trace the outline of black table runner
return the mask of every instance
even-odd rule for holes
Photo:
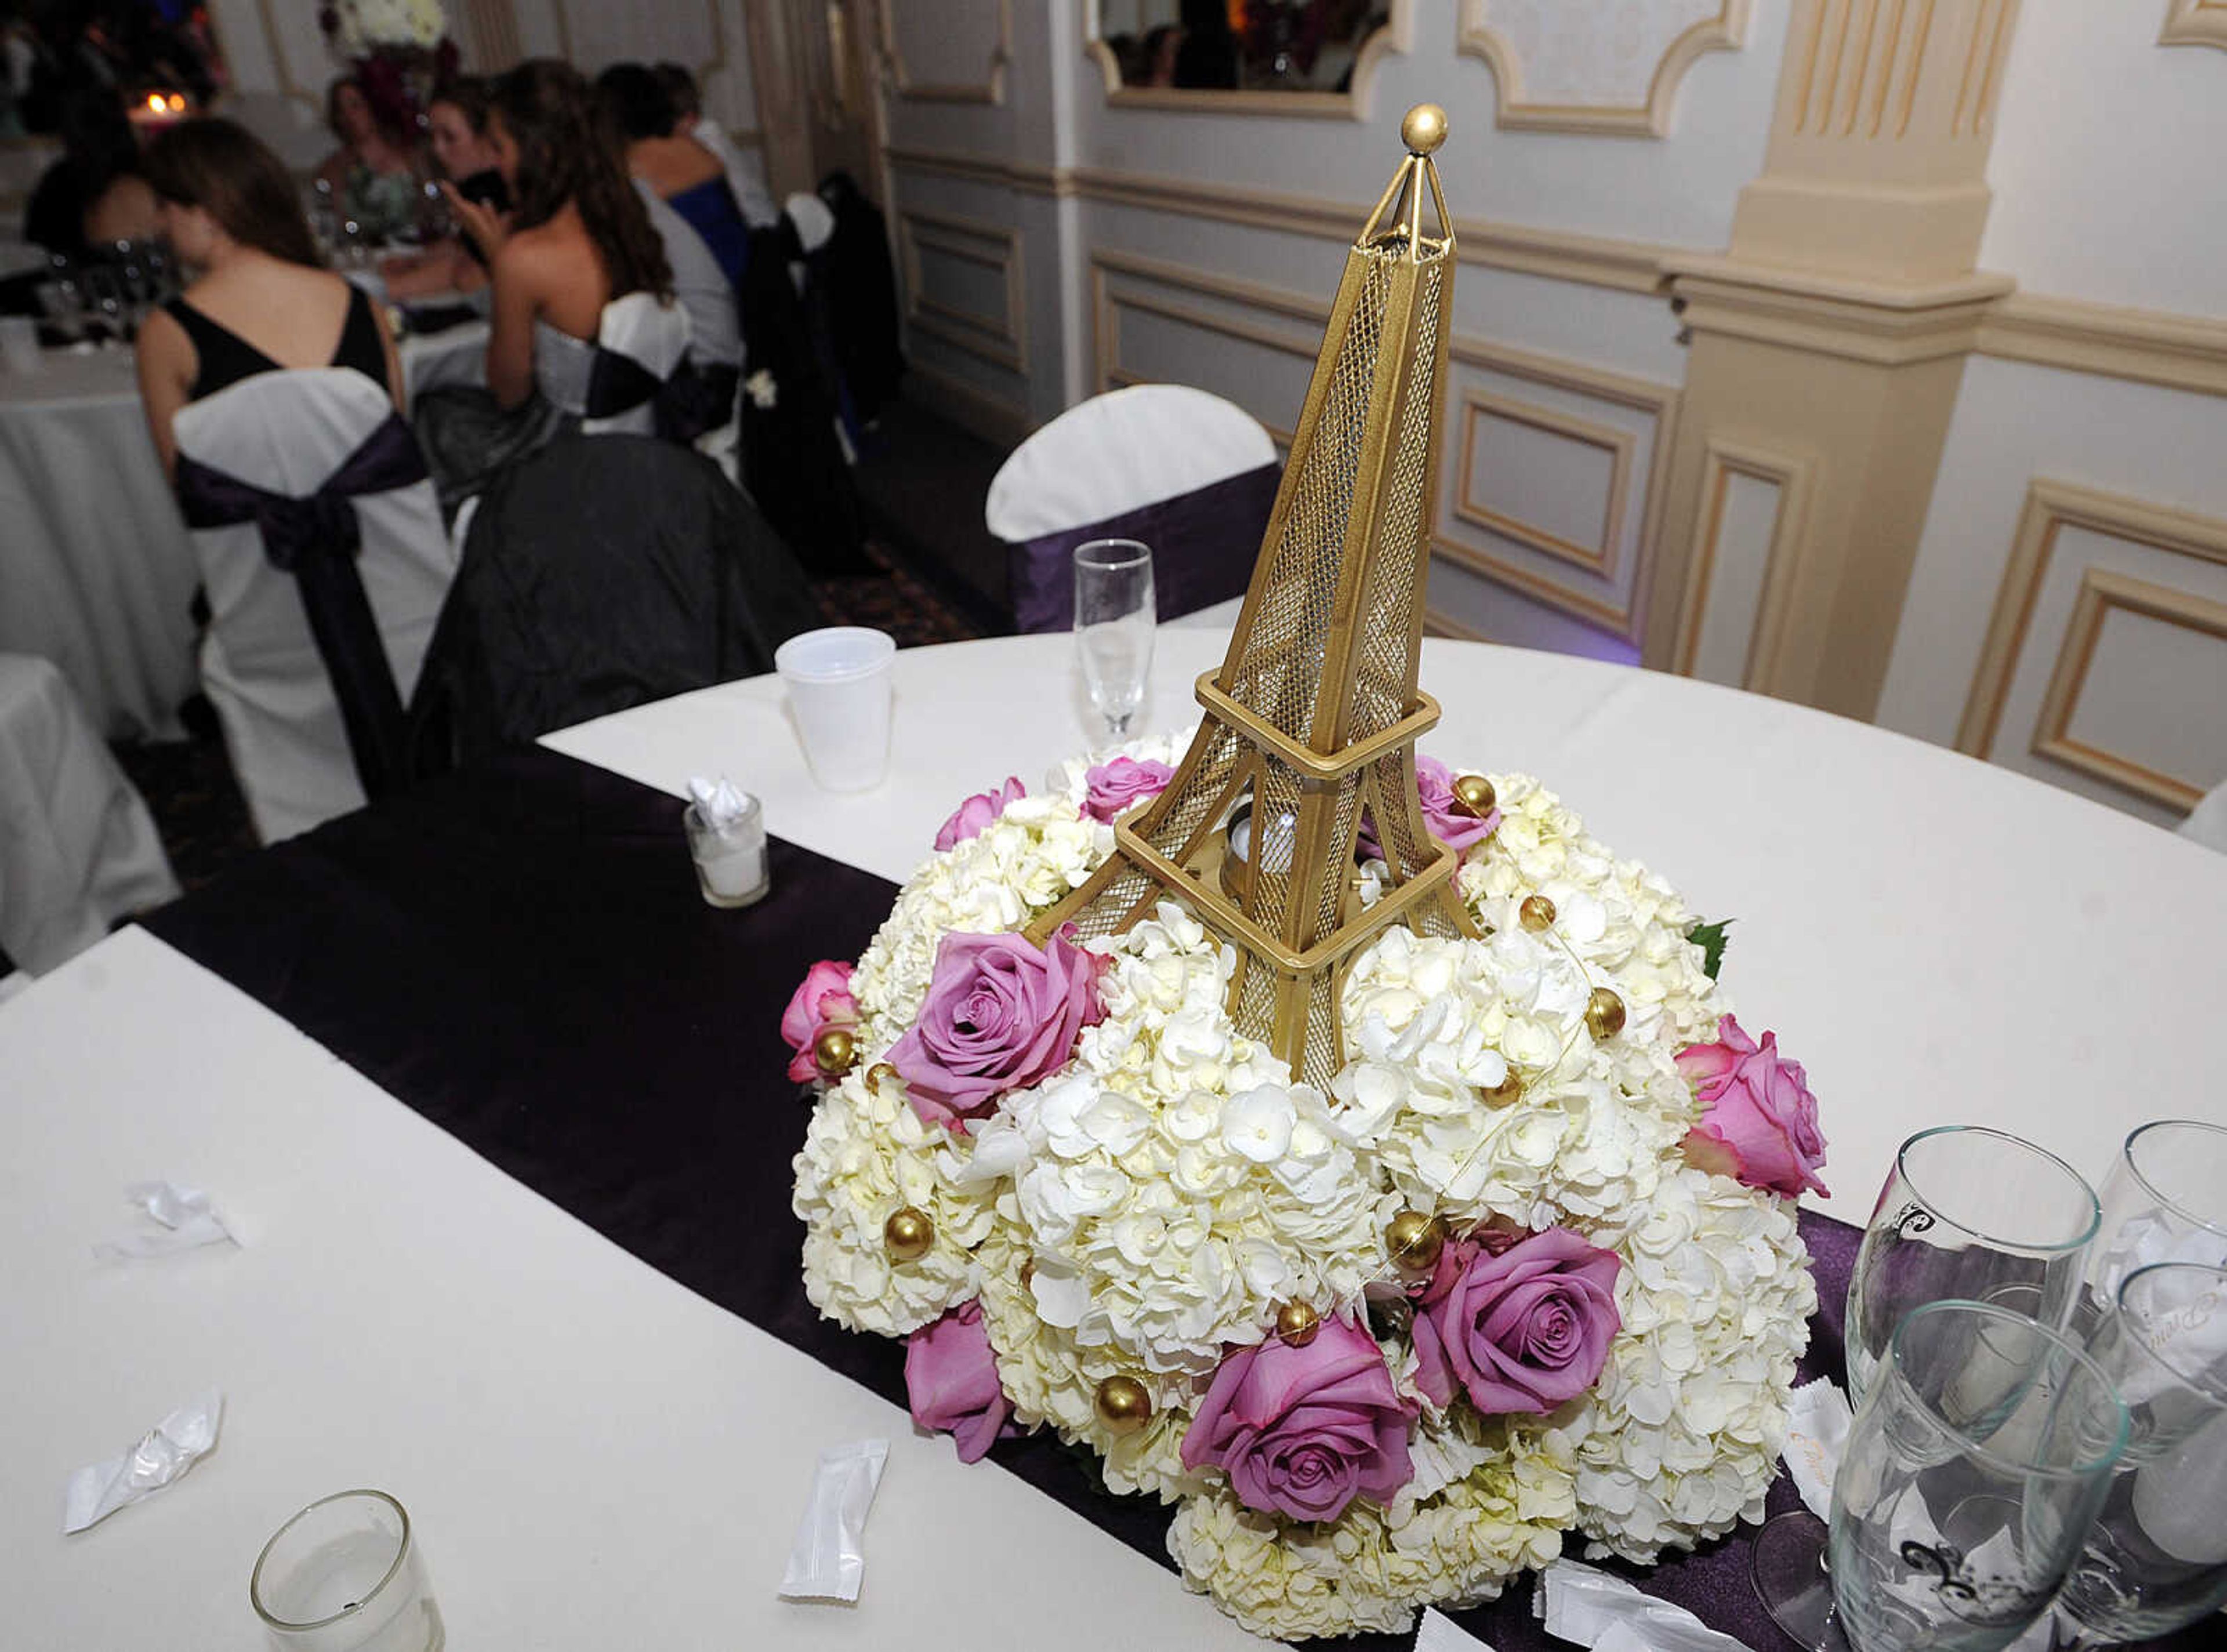
[[[662,1272],[897,1404],[905,1403],[901,1342],[841,1330],[806,1301],[801,1273],[801,1229],[789,1209],[791,1168],[810,1110],[787,1077],[778,1016],[812,961],[861,954],[897,893],[887,881],[777,839],[770,843],[771,894],[755,908],[723,912],[699,896],[675,798],[535,747],[442,780],[275,846],[146,921],[147,928],[249,994],[501,1169]],[[1166,1507],[1096,1489],[1089,1458],[1045,1432],[993,1447],[993,1459],[1165,1566]],[[1752,1598],[1745,1540],[1732,1540],[1649,1570],[1611,1566],[1763,1652],[1790,1647]],[[1803,1374],[1840,1378],[1840,1313],[1856,1230],[1803,1214],[1824,1304]],[[1528,1585],[1518,1582],[1503,1601],[1456,1617],[1503,1652],[1561,1649],[1530,1619]],[[1771,1492],[1772,1513],[1799,1505],[1783,1472]],[[1407,1637],[1365,1636],[1337,1645],[1405,1647]]]

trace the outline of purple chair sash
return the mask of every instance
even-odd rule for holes
[[[1204,487],[1089,524],[1008,546],[1009,586],[1017,628],[1023,633],[1068,629],[1073,623],[1073,552],[1088,540],[1112,538],[1139,540],[1152,549],[1158,619],[1171,619],[1244,593],[1260,550],[1281,475],[1281,463],[1273,462]]]
[[[354,502],[358,496],[386,493],[424,481],[429,473],[414,434],[399,414],[390,414],[313,494],[297,496],[270,491],[180,454],[175,485],[185,522],[195,530],[253,522],[272,566],[294,576],[316,646],[332,681],[358,777],[368,798],[399,789],[406,774],[406,722],[399,692],[358,568],[361,534]]]

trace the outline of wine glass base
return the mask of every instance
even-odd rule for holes
[[[1828,1524],[1806,1510],[1786,1513],[1769,1520],[1758,1533],[1751,1555],[1751,1573],[1755,1592],[1776,1625],[1798,1644],[1815,1652],[1845,1652],[1847,1644],[1833,1617],[1834,1598],[1825,1563]]]

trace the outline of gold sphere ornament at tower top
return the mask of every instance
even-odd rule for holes
[[[914,1206],[905,1206],[892,1213],[884,1224],[884,1244],[889,1255],[902,1263],[917,1260],[933,1247],[935,1231],[932,1218]]]
[[[1115,1375],[1104,1379],[1097,1387],[1094,1402],[1095,1413],[1107,1428],[1116,1435],[1132,1433],[1149,1423],[1153,1409],[1150,1394],[1142,1383],[1126,1375]]]
[[[1445,1224],[1435,1215],[1407,1209],[1395,1215],[1387,1227],[1385,1238],[1392,1260],[1402,1270],[1422,1272],[1434,1267],[1444,1247],[1446,1234]]]
[[[1591,993],[1586,1012],[1587,1030],[1597,1042],[1614,1037],[1626,1024],[1626,1009],[1621,998],[1608,987],[1596,987]]]
[[[1302,1301],[1292,1301],[1283,1304],[1278,1310],[1275,1322],[1276,1336],[1286,1345],[1295,1349],[1305,1348],[1315,1339],[1319,1331],[1320,1321],[1318,1311],[1311,1304]]]
[[[1522,1097],[1523,1091],[1522,1080],[1511,1068],[1499,1083],[1484,1088],[1482,1093],[1487,1101],[1496,1107],[1505,1107],[1512,1104]]]
[[[1531,895],[1521,903],[1518,914],[1521,925],[1525,930],[1534,933],[1542,932],[1552,927],[1557,916],[1557,909],[1552,899],[1542,895]]]
[[[1463,813],[1479,820],[1488,817],[1496,807],[1496,792],[1491,781],[1482,775],[1465,774],[1456,778],[1452,788],[1456,806]]]
[[[1431,103],[1422,103],[1411,108],[1403,119],[1401,129],[1401,138],[1411,153],[1420,156],[1432,155],[1443,144],[1448,131],[1448,118],[1443,107]]]
[[[813,1045],[814,1065],[822,1075],[830,1078],[838,1077],[849,1070],[856,1058],[856,1045],[852,1034],[843,1027],[826,1027],[814,1038]]]

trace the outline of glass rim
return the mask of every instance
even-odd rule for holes
[[[1076,546],[1072,554],[1075,566],[1117,571],[1151,563],[1152,549],[1142,541],[1129,539],[1105,538],[1088,540]],[[1131,553],[1116,557],[1101,553],[1116,546]]]
[[[2128,1317],[2128,1298],[2130,1288],[2148,1277],[2174,1272],[2207,1275],[2224,1288],[2227,1288],[2227,1267],[2192,1261],[2170,1260],[2149,1264],[2131,1271],[2122,1279],[2114,1294],[2114,1307],[2123,1321]],[[2202,1394],[2217,1406],[2227,1408],[2227,1387],[2218,1381],[2191,1374],[2143,1337],[2136,1340],[2143,1355],[2186,1386]]]
[[[2098,1235],[2103,1207],[2095,1189],[2066,1160],[2027,1139],[1991,1126],[1971,1125],[1944,1125],[1928,1128],[1907,1138],[1895,1151],[1895,1173],[1936,1221],[1975,1238],[2037,1252],[2072,1253],[2085,1247]],[[2089,1211],[2084,1229],[2077,1239],[2063,1241],[2045,1241],[1988,1232],[1947,1215],[1912,1175],[1908,1160],[1912,1150],[1932,1139],[1952,1135],[1981,1135],[2013,1144],[2055,1166],[2085,1195]]]
[[[2171,1127],[2192,1129],[2218,1136],[2227,1136],[2227,1128],[2202,1120],[2182,1119],[2160,1119],[2146,1122],[2129,1132],[2120,1149],[2120,1161],[2146,1193],[2174,1215],[2207,1232],[2227,1237],[2227,1224],[2193,1213],[2176,1199],[2161,1191],[2144,1172],[2134,1157],[2136,1144],[2151,1131]]]
[[[285,1520],[265,1543],[250,1576],[250,1602],[263,1622],[273,1628],[288,1632],[305,1631],[323,1628],[358,1614],[392,1584],[409,1556],[412,1532],[409,1513],[392,1495],[367,1486],[335,1492],[303,1506]],[[278,1617],[265,1606],[260,1595],[260,1576],[274,1547],[297,1524],[318,1509],[334,1502],[364,1497],[377,1499],[394,1509],[402,1527],[395,1556],[376,1585],[359,1600],[322,1619],[298,1621]]]
[[[1956,1439],[1963,1451],[1991,1467],[2011,1473],[2054,1479],[2083,1478],[2109,1468],[2123,1454],[2131,1435],[2131,1415],[2109,1374],[2083,1347],[2062,1332],[2018,1311],[1993,1304],[1958,1298],[1945,1298],[1921,1304],[1905,1315],[1891,1338],[1888,1357],[1881,1365],[1905,1388],[1930,1420]],[[1919,1320],[1950,1312],[2014,1323],[2029,1334],[2038,1334],[2083,1368],[2117,1412],[2116,1430],[2107,1451],[2087,1462],[2058,1465],[2026,1462],[1972,1438],[1968,1430],[1949,1420],[1912,1386],[1902,1373],[1901,1358],[1905,1336]]]

